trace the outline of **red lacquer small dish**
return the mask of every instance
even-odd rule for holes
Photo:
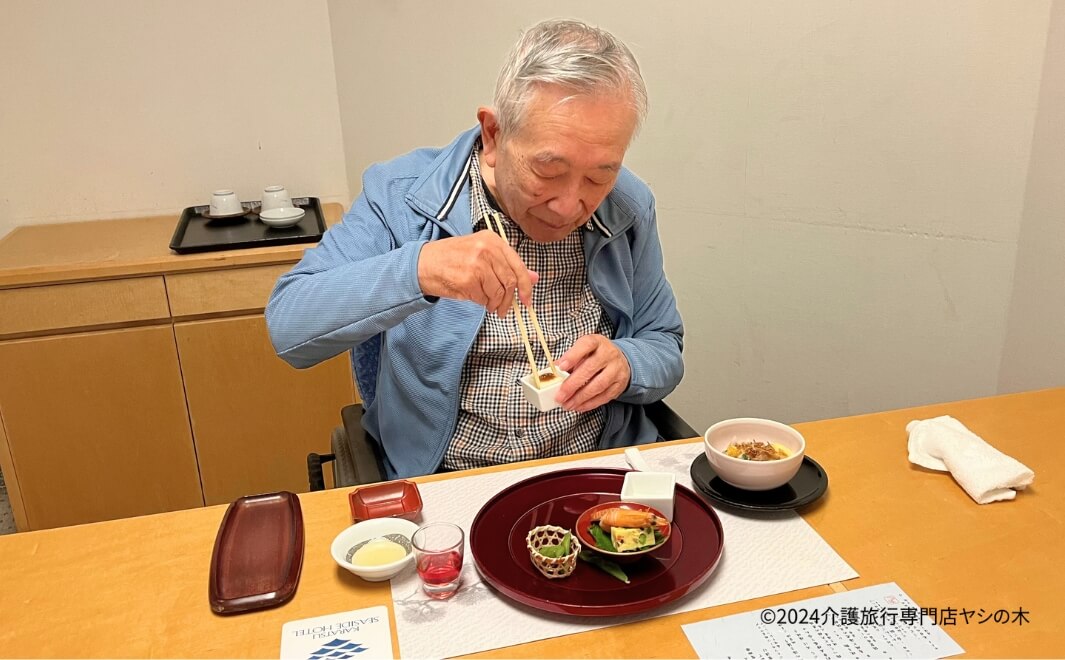
[[[353,522],[374,518],[391,517],[399,517],[412,520],[420,514],[423,506],[422,500],[416,484],[407,480],[398,480],[359,487],[349,493],[349,500]]]
[[[599,523],[593,522],[609,510],[614,509],[646,513],[655,516],[660,519],[665,520],[663,513],[654,508],[640,503],[621,501],[610,501],[601,503],[587,509],[579,516],[575,526],[575,532],[583,545],[588,548],[607,557],[616,562],[627,563],[664,546],[669,542],[671,529],[670,523],[666,522],[656,529],[664,538],[656,544],[633,551],[617,552],[604,549],[598,546],[595,539],[590,532],[589,528]],[[609,532],[604,532],[609,536]]]

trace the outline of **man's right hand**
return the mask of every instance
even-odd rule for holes
[[[532,287],[538,279],[538,273],[528,270],[515,250],[499,236],[489,231],[480,231],[468,236],[453,237],[429,242],[422,247],[418,263],[418,278],[423,294],[476,302],[502,318],[511,310],[514,289],[518,291],[519,299],[529,307],[532,303]]]

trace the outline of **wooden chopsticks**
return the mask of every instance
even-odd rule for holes
[[[527,357],[532,371],[535,388],[541,389],[540,371],[533,353],[527,329],[522,315],[516,290],[512,302],[516,321],[526,352]],[[528,308],[530,319],[539,342],[547,358],[549,367],[556,377],[561,377],[561,374],[556,366],[533,306],[529,304]],[[509,242],[500,215],[495,211],[484,217],[490,230],[494,231],[505,241]]]

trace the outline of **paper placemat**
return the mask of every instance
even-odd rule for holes
[[[760,514],[757,519],[737,516],[715,508],[724,528],[725,550],[717,568],[705,583],[683,598],[651,611],[627,616],[582,618],[536,611],[504,598],[482,580],[467,549],[461,590],[448,601],[434,601],[423,595],[417,574],[410,570],[392,580],[391,587],[401,657],[434,658],[467,654],[641,620],[832,583],[857,577],[857,573],[794,511]],[[628,468],[621,454],[423,484],[419,486],[423,501],[423,520],[445,520],[461,526],[467,533],[482,504],[509,485],[539,474],[575,467]],[[675,472],[678,483],[693,489],[689,471],[692,462],[703,450],[701,443],[640,450],[652,470]],[[765,571],[763,561],[768,551],[787,547],[787,553],[774,554],[777,570]]]

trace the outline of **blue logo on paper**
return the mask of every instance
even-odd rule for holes
[[[359,643],[337,638],[325,643],[322,647],[308,655],[308,660],[346,660],[354,657],[359,653],[369,649]]]

